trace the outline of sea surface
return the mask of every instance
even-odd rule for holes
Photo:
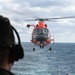
[[[75,75],[75,43],[59,43],[51,44],[48,46],[44,47],[44,49],[41,49],[37,46],[36,46],[29,42],[25,42],[21,44],[23,45],[22,46],[24,49],[24,54],[25,52],[24,59],[20,60],[18,61],[20,62],[15,62],[13,68],[12,66],[12,70],[11,71],[15,73],[13,74],[20,75],[67,75],[65,74],[71,75]],[[49,47],[53,48],[51,49],[53,50],[49,51]],[[33,51],[33,47],[35,47],[35,51]]]

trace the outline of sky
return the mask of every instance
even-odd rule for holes
[[[75,16],[75,0],[39,0],[41,1],[37,0],[0,0],[0,15],[2,15],[9,18],[11,23],[16,29],[18,32],[20,36],[21,42],[30,42],[31,38],[31,34],[33,29],[33,27],[32,27],[28,29],[26,26],[28,24],[32,24],[36,25],[38,23],[35,21],[25,21],[29,19],[44,18],[53,18],[62,17]],[[47,24],[50,31],[50,35],[51,35],[53,39],[54,36],[55,42],[75,43],[75,18],[70,18],[68,19],[62,19],[56,20],[45,22]],[[17,42],[17,38],[15,35],[16,40]]]

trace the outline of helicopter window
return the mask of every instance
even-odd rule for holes
[[[37,30],[36,31],[35,29],[34,34],[37,34]]]
[[[35,34],[39,35],[42,34],[48,34],[49,32],[47,28],[44,28],[42,29],[39,28],[35,30],[34,33]]]
[[[42,33],[42,30],[38,28],[34,31],[35,32],[33,33],[38,35]]]
[[[41,29],[36,29],[34,32],[34,34],[38,34],[37,35],[41,33]]]
[[[49,29],[46,28],[42,29],[43,34],[48,34],[48,30]]]
[[[37,29],[37,34],[41,34],[42,30],[41,32],[41,29]]]

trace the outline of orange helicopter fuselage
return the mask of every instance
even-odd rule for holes
[[[36,25],[32,25],[28,24],[27,27],[29,28],[31,26],[35,27],[34,28],[32,33],[32,37],[31,42],[34,44],[38,46],[40,46],[40,48],[44,48],[43,47],[48,45],[52,42],[50,41],[54,41],[54,39],[51,39],[50,32],[49,34],[49,29],[48,29],[46,24],[42,21],[39,21],[37,25],[35,26]]]
[[[42,41],[43,40],[39,40],[35,39],[39,36],[38,34],[36,38],[33,37],[37,34],[34,34],[35,30],[38,29],[47,29],[47,25],[43,22],[37,22],[39,23],[35,26],[34,27],[32,34],[32,41],[31,39],[32,43],[33,43],[38,46],[42,45],[45,46],[46,46],[51,43],[51,41],[49,33],[46,35],[49,35],[49,37]],[[39,39],[43,39],[44,37],[43,38],[41,34],[39,38]]]

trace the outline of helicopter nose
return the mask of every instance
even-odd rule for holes
[[[46,41],[47,37],[43,35],[40,35],[36,37],[37,42],[38,41],[42,41],[40,42],[45,41]]]

